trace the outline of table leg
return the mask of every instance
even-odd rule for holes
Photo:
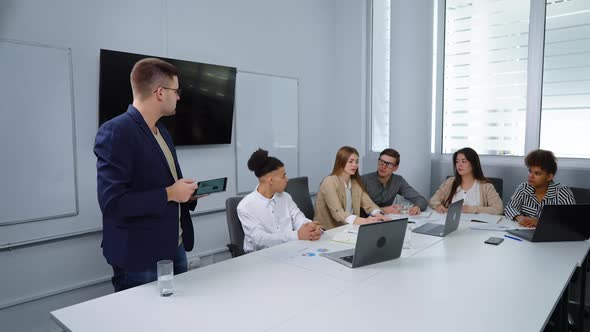
[[[579,278],[580,276],[580,288],[579,303],[577,319],[576,328],[577,326],[577,331],[584,332],[584,318],[585,304],[586,282],[588,263],[588,254],[584,259],[582,265],[579,269],[580,269]]]

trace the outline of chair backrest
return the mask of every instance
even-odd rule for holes
[[[577,204],[590,203],[590,188],[569,187],[573,193],[576,203]]]
[[[502,200],[503,198],[503,179],[501,178],[491,177],[487,177],[487,178],[492,184],[499,195]],[[448,177],[447,175],[447,179],[451,177],[451,175],[449,175]]]
[[[226,200],[226,215],[229,233],[230,241],[231,243],[227,245],[233,258],[245,254],[243,247],[244,239],[244,232],[240,221],[237,212],[237,207],[240,202],[243,198],[242,196],[238,197],[231,197]]]
[[[308,177],[304,176],[289,179],[287,186],[285,191],[289,193],[298,207],[308,219],[313,220],[314,216],[314,209],[310,193],[309,192]]]
[[[502,200],[503,198],[503,179],[501,178],[491,177],[487,177],[487,178],[493,185],[495,189],[499,195]]]

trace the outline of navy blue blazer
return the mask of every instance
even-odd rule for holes
[[[103,252],[108,264],[132,271],[140,271],[155,268],[158,260],[174,258],[178,246],[179,232],[178,202],[167,202],[166,188],[175,182],[164,155],[153,134],[137,109],[130,104],[126,112],[104,123],[99,129],[95,139],[94,152],[97,158],[97,186],[98,200],[103,216]],[[189,210],[195,209],[196,201],[180,204],[183,245],[189,251],[194,247],[194,232]],[[173,155],[178,176],[182,177],[174,145],[170,135],[162,124],[157,123],[158,129],[168,145]]]

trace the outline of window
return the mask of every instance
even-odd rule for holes
[[[372,12],[371,55],[371,151],[381,151],[389,146],[389,124],[390,104],[389,102],[390,92],[390,0],[373,0]]]
[[[523,155],[525,147],[527,88],[528,37],[530,6],[528,0],[471,1],[461,0],[446,0],[446,6],[444,55],[442,153],[451,153],[468,145],[483,155]]]
[[[551,150],[559,157],[590,158],[590,149],[588,145],[590,139],[590,0],[548,0],[546,4],[543,85],[541,118],[540,137],[540,148]]]

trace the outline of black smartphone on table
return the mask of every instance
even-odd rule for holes
[[[484,243],[494,245],[498,245],[504,241],[504,239],[503,238],[495,237],[491,237],[484,241]]]

